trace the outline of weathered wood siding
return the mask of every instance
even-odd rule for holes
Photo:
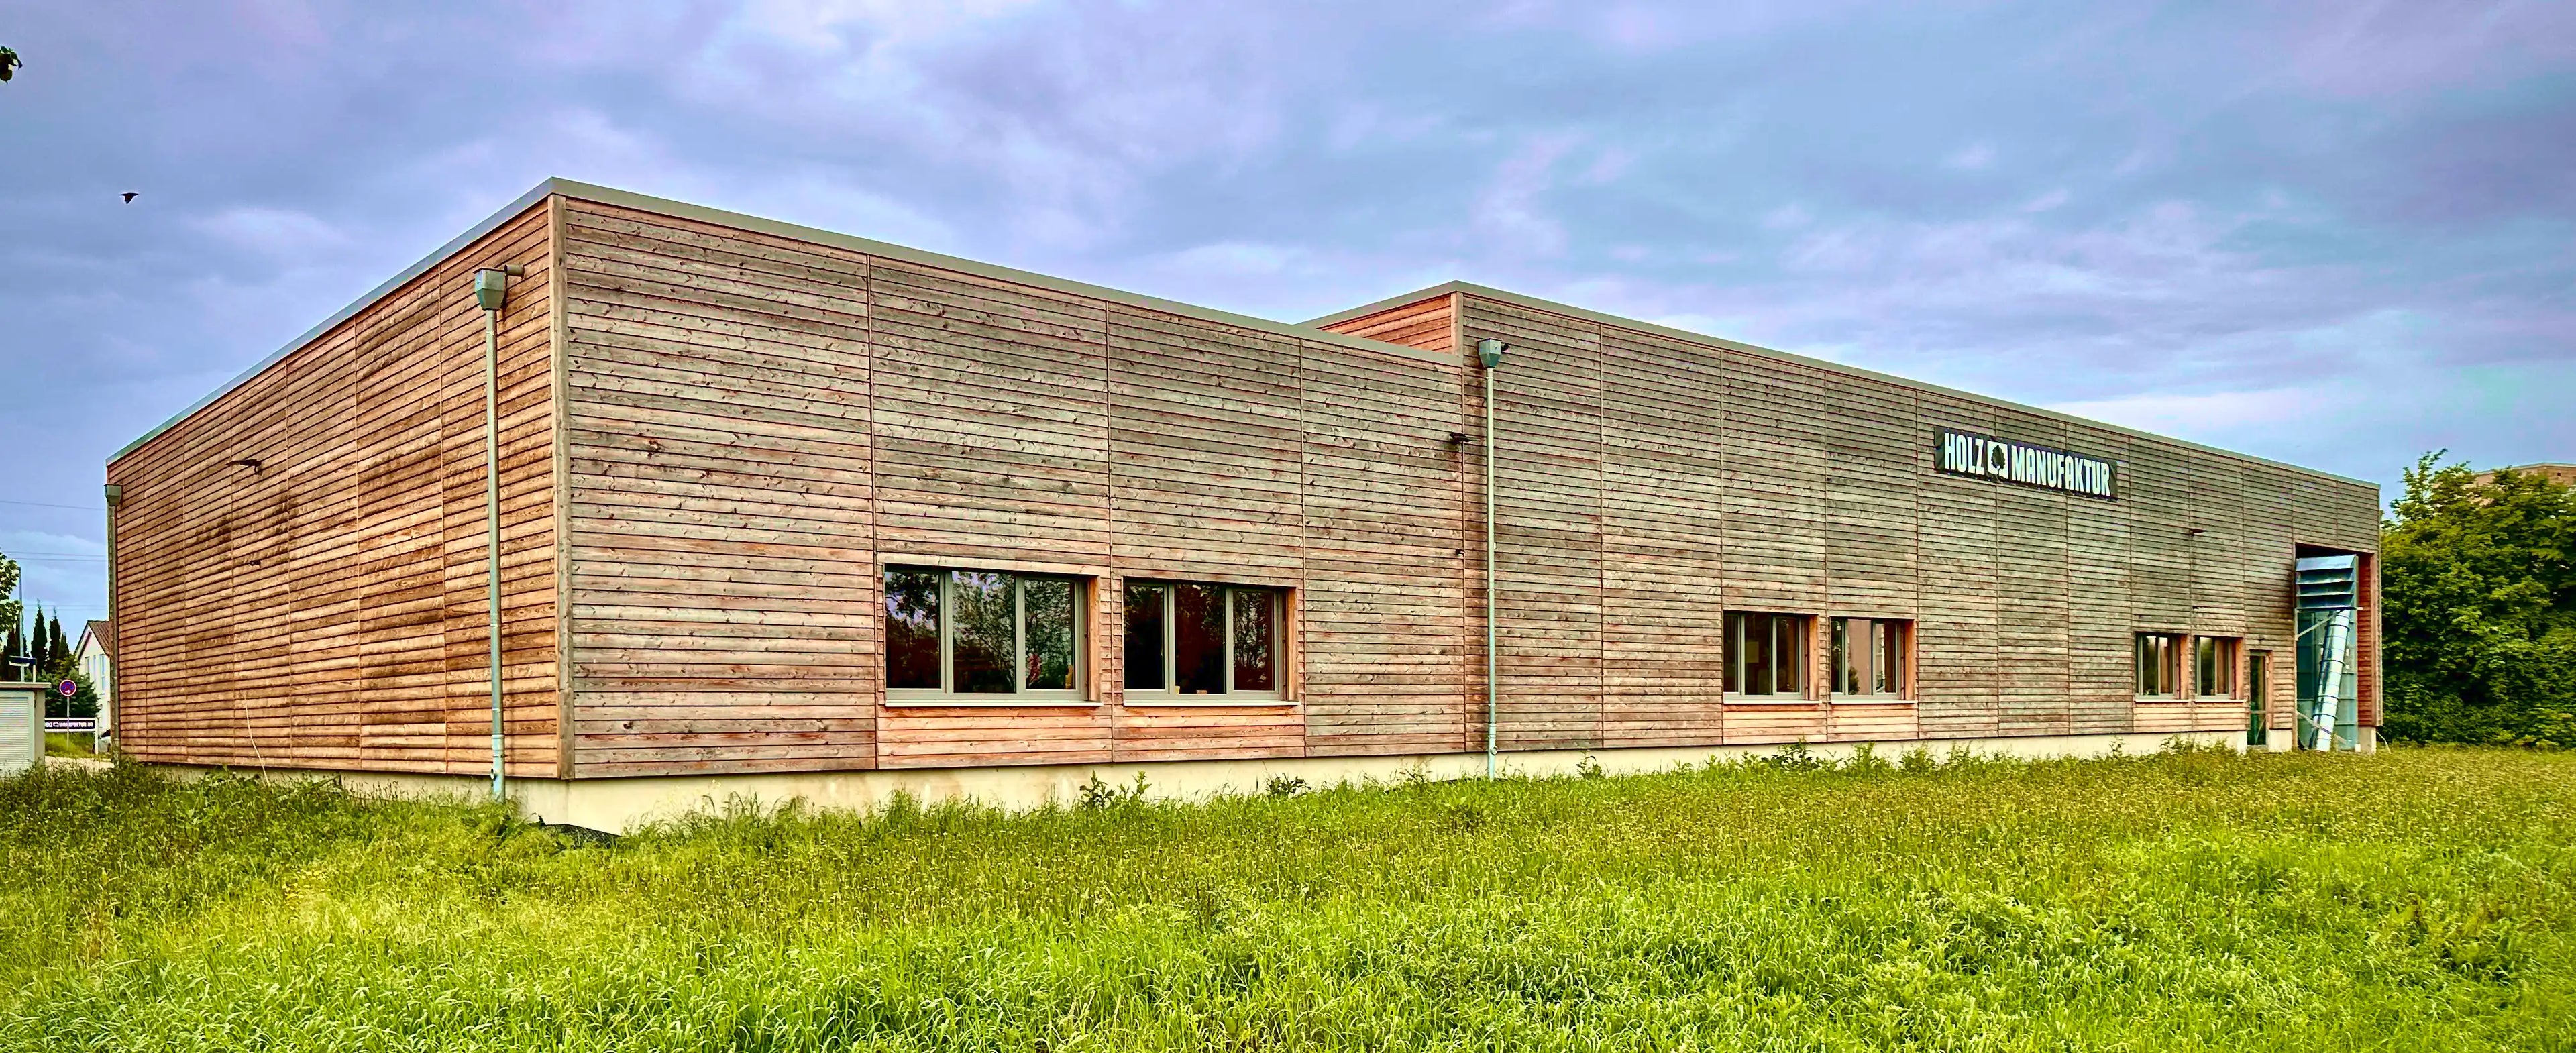
[[[441,262],[107,466],[123,497],[112,517],[118,559],[113,580],[120,627],[118,741],[126,753],[152,763],[479,774],[489,768],[483,316],[470,291],[474,268],[519,263],[500,330],[506,723],[511,773],[555,776],[559,757],[550,208],[541,203]]]
[[[2241,701],[2140,702],[2131,688],[2134,632],[2235,636],[2273,655],[2273,724],[2291,723],[2290,567],[2300,545],[2375,549],[2376,489],[2101,426],[1506,296],[1447,291],[1312,330],[1256,322],[795,228],[615,196],[545,200],[114,463],[124,743],[143,760],[464,773],[484,764],[480,322],[466,285],[474,266],[521,263],[503,333],[511,758],[519,774],[601,776],[1449,752],[1484,742],[1484,467],[1496,447],[1500,744],[1511,751],[2240,729]],[[881,576],[890,564],[1053,573],[1083,581],[1085,698],[1046,704],[902,704],[885,694]],[[1125,595],[1133,580],[1203,581],[1287,589],[1286,698],[1231,705],[1130,703],[1121,687]],[[1724,614],[1732,609],[1816,616],[1809,682],[1826,675],[1825,616],[1912,620],[1915,698],[1728,702],[1721,696]],[[2116,460],[2120,499],[2104,501],[1935,472],[1935,435],[1948,426]],[[1492,436],[1473,344],[1491,336],[1512,346],[1495,380]],[[2377,643],[2375,566],[2365,576],[2365,647]],[[2377,667],[2362,670],[2364,722],[2377,721]]]
[[[1677,745],[1918,736],[1934,739],[2240,729],[2243,701],[2145,702],[2134,696],[2133,637],[2138,631],[2243,638],[2241,653],[2272,651],[2274,721],[2286,727],[2294,657],[2289,585],[2297,545],[2374,550],[2377,491],[2171,442],[1767,355],[1466,293],[1449,294],[1461,348],[1490,336],[1513,347],[1496,379],[1504,432],[1499,474],[1503,740],[1508,748]],[[1718,693],[1720,613],[1731,610],[1915,620],[1918,697],[1908,703],[1721,703]],[[1944,426],[2104,457],[2120,464],[2119,500],[2108,501],[1936,472],[1935,435]],[[2376,721],[2376,663],[2364,664],[2364,722]],[[1393,307],[1343,324],[1385,327],[1408,311]]]
[[[566,211],[573,653],[578,774],[1058,763],[1463,749],[1469,735],[1465,675],[1458,387],[1465,373],[1451,356],[1245,328],[977,272],[602,204],[575,201]],[[880,581],[888,564],[1065,573],[1089,580],[1089,698],[1061,705],[887,705],[882,686]],[[1129,578],[1222,582],[1292,589],[1293,697],[1278,703],[1215,706],[1125,705],[1118,632]]]

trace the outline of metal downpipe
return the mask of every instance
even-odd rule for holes
[[[501,531],[498,470],[497,339],[498,317],[506,302],[507,278],[522,273],[520,266],[510,265],[500,268],[478,270],[474,276],[474,293],[486,319],[484,377],[486,503],[487,507],[487,574],[489,683],[491,714],[491,791],[494,801],[506,801],[502,647]]]
[[[1498,448],[1497,414],[1494,399],[1493,377],[1507,347],[1502,341],[1488,338],[1477,342],[1477,354],[1483,369],[1484,452],[1484,519],[1486,664],[1487,724],[1486,747],[1489,781],[1498,776],[1497,589],[1495,536],[1495,483]]]

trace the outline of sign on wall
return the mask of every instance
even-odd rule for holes
[[[1936,464],[1939,471],[1951,474],[1984,477],[2017,484],[2062,491],[2107,500],[2117,500],[2114,462],[2060,450],[1944,428],[1939,431]]]

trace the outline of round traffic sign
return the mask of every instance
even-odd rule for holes
[[[74,697],[78,692],[78,685],[76,681],[71,679],[63,679],[56,686],[57,692],[65,698]]]

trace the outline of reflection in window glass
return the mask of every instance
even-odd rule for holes
[[[1794,695],[1803,692],[1803,668],[1805,664],[1804,620],[1793,615],[1771,615],[1769,619],[1773,636],[1773,654],[1775,693]]]
[[[1829,687],[1834,695],[1905,697],[1903,678],[1906,621],[1853,618],[1834,618],[1830,619]]]
[[[957,693],[1007,693],[1015,690],[1014,655],[1017,650],[1013,577],[1002,573],[954,571],[951,586],[953,637],[952,650],[953,678],[950,690]]]
[[[1070,690],[1073,686],[1075,614],[1073,582],[1057,578],[1024,578],[1021,582],[1024,615],[1025,679],[1025,690]]]
[[[2202,697],[2217,698],[2232,698],[2236,695],[2235,672],[2238,641],[2232,638],[2198,637],[2195,644],[2197,673],[2197,694]]]
[[[2169,696],[2177,693],[2180,668],[2179,637],[2165,634],[2137,634],[2136,641],[2137,694],[2149,696]]]
[[[1185,584],[1174,586],[1174,656],[1175,690],[1181,693],[1224,694],[1227,655],[1224,648],[1225,612],[1223,589],[1213,586]]]
[[[1871,633],[1871,689],[1873,693],[1887,695],[1901,695],[1905,693],[1901,677],[1903,665],[1902,623],[1895,621],[1880,621],[1872,623],[1875,630]]]
[[[1810,624],[1804,615],[1729,612],[1725,619],[1727,652],[1723,661],[1723,683],[1725,692],[1750,696],[1802,694],[1806,639]]]
[[[1861,693],[1864,672],[1870,656],[1867,651],[1868,621],[1834,617],[1829,624],[1830,646],[1829,656],[1832,680],[1830,690],[1837,694],[1855,695]],[[1854,640],[1855,626],[1863,639]]]
[[[1275,619],[1273,593],[1238,588],[1232,592],[1233,618],[1233,670],[1232,689],[1238,691],[1274,691],[1275,645]]]
[[[940,685],[939,636],[939,594],[942,575],[938,572],[889,568],[885,573],[884,594],[886,613],[888,658],[886,687],[897,689],[937,689]]]
[[[1167,587],[1158,585],[1131,585],[1126,593],[1125,668],[1125,688],[1135,691],[1159,691],[1165,689],[1165,628]]]
[[[1722,691],[1727,694],[1737,694],[1743,691],[1743,664],[1741,657],[1745,642],[1745,615],[1728,612],[1725,616],[1721,658],[1722,674]]]

